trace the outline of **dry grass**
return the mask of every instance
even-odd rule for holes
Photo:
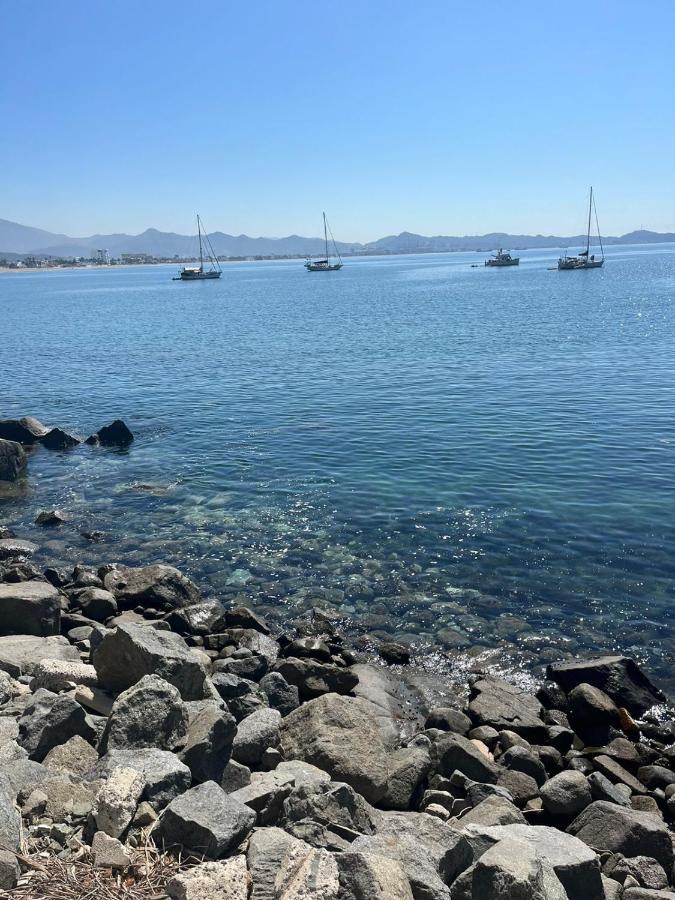
[[[178,854],[160,851],[150,838],[138,850],[130,850],[131,865],[120,873],[94,866],[90,847],[82,843],[67,860],[56,857],[47,840],[28,840],[23,855],[17,855],[23,872],[16,888],[10,891],[0,891],[0,897],[15,900],[121,900],[166,900],[165,884],[179,871],[202,861],[193,857],[182,857]]]

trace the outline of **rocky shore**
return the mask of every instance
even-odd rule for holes
[[[663,711],[665,698],[633,662],[620,656],[553,664],[536,695],[485,673],[474,672],[463,691],[414,670],[404,645],[384,644],[379,660],[361,658],[346,642],[328,610],[316,608],[289,633],[275,635],[253,611],[202,596],[198,586],[170,565],[39,570],[29,562],[31,547],[4,529],[0,544],[0,889],[9,897],[89,897],[94,876],[111,896],[212,900],[377,900],[483,900],[489,898],[552,900],[643,900],[672,897],[675,802],[675,723]],[[78,873],[70,893],[56,894],[54,864]],[[164,861],[163,875],[150,877],[158,853]]]

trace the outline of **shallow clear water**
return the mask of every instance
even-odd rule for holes
[[[483,254],[452,254],[348,260],[340,273],[306,273],[300,261],[226,265],[220,282],[172,283],[172,267],[0,274],[0,417],[31,414],[84,436],[118,416],[124,418],[138,437],[128,452],[82,447],[63,455],[39,449],[31,455],[25,491],[5,491],[0,517],[42,544],[38,562],[171,561],[220,596],[239,594],[271,616],[292,617],[318,602],[331,604],[362,632],[393,633],[455,652],[498,648],[498,659],[532,665],[574,652],[620,649],[648,661],[652,672],[674,690],[672,608],[675,592],[675,245],[610,249],[604,270],[557,273],[554,250],[526,252],[518,269],[471,268]],[[31,525],[39,510],[57,505],[69,515],[69,525],[48,533]],[[102,544],[88,544],[78,530],[101,529],[107,536]]]

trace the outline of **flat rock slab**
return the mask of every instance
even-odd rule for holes
[[[206,862],[180,873],[172,878],[165,887],[169,900],[248,900],[252,880],[247,868],[246,857],[241,855],[221,862]]]
[[[567,692],[580,684],[585,683],[600,689],[610,696],[618,705],[626,708],[632,715],[640,716],[655,704],[665,702],[667,698],[649,679],[631,658],[620,656],[607,656],[599,658],[552,664],[547,667],[547,678],[554,681]]]
[[[58,635],[60,629],[61,607],[61,595],[55,587],[47,582],[39,581],[27,581],[25,582],[0,584],[0,631],[5,635],[10,634],[44,636]]]
[[[76,648],[71,645],[64,636],[51,636],[45,637],[23,634],[10,636],[0,636],[0,670],[4,671],[13,677],[21,675],[33,675],[39,663],[43,660],[61,660],[80,663],[80,656]]]
[[[534,695],[514,685],[493,677],[486,677],[478,680],[472,685],[468,713],[477,725],[490,725],[498,730],[511,730],[532,742],[545,742],[547,738],[546,726],[540,717],[542,710],[541,705]]]

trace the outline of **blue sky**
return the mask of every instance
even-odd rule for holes
[[[0,173],[0,217],[74,235],[157,228],[189,232],[198,209],[210,230],[271,236],[318,233],[322,208],[327,210],[337,239],[367,240],[406,229],[427,234],[464,234],[496,230],[566,234],[583,231],[587,185],[595,185],[604,233],[621,233],[640,226],[675,232],[675,2],[665,0],[578,3],[504,2],[455,3],[448,0],[318,3],[264,0],[188,3],[171,0],[118,0],[111,4],[89,0],[0,0]]]

